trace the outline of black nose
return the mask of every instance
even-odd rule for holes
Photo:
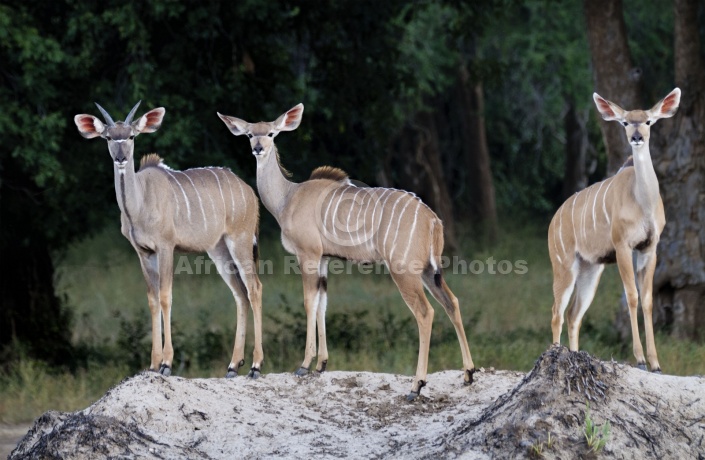
[[[119,156],[114,160],[117,162],[122,163],[127,161],[125,157],[123,156]]]
[[[253,148],[253,152],[256,154],[260,154],[264,149],[261,144],[258,144]]]
[[[643,141],[643,137],[639,132],[635,132],[632,136],[631,138],[631,142],[641,142]]]

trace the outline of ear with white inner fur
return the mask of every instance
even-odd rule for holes
[[[158,130],[161,125],[165,114],[165,110],[162,106],[151,110],[145,114],[136,121],[131,124],[138,133],[152,133]]]
[[[304,105],[300,103],[279,117],[274,123],[275,126],[278,131],[291,131],[296,129],[299,125],[301,121],[304,109]]]
[[[236,136],[246,134],[248,128],[249,123],[245,121],[238,118],[221,114],[218,111],[217,114],[221,120],[222,120],[232,133]]]
[[[79,114],[74,117],[74,121],[80,133],[83,137],[88,139],[100,136],[105,131],[105,125],[97,118],[91,115],[85,114]]]
[[[681,91],[678,87],[673,90],[667,96],[648,111],[649,117],[653,122],[661,118],[667,118],[672,117],[676,113],[679,106]]]
[[[625,112],[622,108],[615,104],[603,98],[596,93],[593,93],[593,98],[599,112],[604,119],[609,121],[612,120],[622,120]]]

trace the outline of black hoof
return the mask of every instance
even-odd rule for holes
[[[248,377],[254,380],[255,379],[259,378],[261,374],[260,370],[258,368],[252,367],[248,374]]]
[[[170,366],[166,365],[167,364],[163,364],[160,366],[159,373],[162,375],[166,377],[167,377],[171,375],[171,370]]]
[[[661,375],[662,373],[661,369],[659,368],[655,368],[657,369],[652,370],[652,373]]]
[[[417,384],[419,388],[415,391],[413,390],[407,395],[406,399],[410,402],[416,399],[421,394],[421,390],[425,385],[426,387],[426,382],[423,380],[419,380]]]
[[[323,374],[321,373],[325,372],[327,365],[327,360],[324,360],[321,364],[321,369],[316,369],[316,373],[319,374]]]
[[[237,369],[230,368],[229,367],[225,377],[225,378],[229,378],[227,379],[233,378],[237,376]]]
[[[295,371],[295,375],[300,377],[305,376],[309,374],[309,369],[304,367],[301,367]]]
[[[637,363],[637,367],[641,370],[646,371],[647,369],[646,364],[644,363]]]
[[[473,368],[473,369],[465,371],[465,375],[467,379],[464,380],[464,385],[468,386],[472,384],[474,381],[474,374],[477,370]]]

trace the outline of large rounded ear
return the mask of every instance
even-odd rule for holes
[[[74,121],[81,135],[85,138],[90,139],[102,135],[105,129],[105,125],[97,118],[91,115],[85,114],[79,114],[74,117]]]
[[[603,98],[596,93],[593,93],[593,98],[599,112],[604,119],[609,121],[612,120],[622,120],[625,112],[622,108],[615,104]]]
[[[301,121],[304,109],[304,105],[300,103],[285,113],[280,116],[274,123],[275,127],[278,131],[291,131],[296,129],[299,125]]]
[[[218,111],[217,114],[219,117],[225,124],[232,133],[237,136],[247,133],[249,123],[241,119],[234,117],[221,114]]]
[[[165,110],[162,106],[151,110],[145,114],[136,121],[132,123],[133,128],[139,133],[152,133],[158,130],[161,125],[165,114]]]
[[[673,116],[677,111],[681,96],[681,90],[677,87],[670,92],[667,96],[648,111],[649,118],[655,121],[656,120],[662,118],[668,118]]]

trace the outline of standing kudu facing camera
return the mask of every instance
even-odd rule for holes
[[[147,286],[152,325],[152,348],[150,369],[170,376],[174,353],[171,338],[171,315],[174,251],[189,252],[207,252],[235,297],[237,308],[237,325],[234,350],[226,376],[233,377],[244,363],[247,310],[251,306],[254,316],[255,346],[250,377],[259,376],[263,359],[261,325],[261,286],[256,270],[259,205],[253,190],[228,169],[210,167],[179,171],[168,168],[155,153],[143,157],[139,171],[135,172],[133,157],[134,140],[139,134],[155,132],[161,126],[165,108],[152,109],[137,120],[132,122],[139,101],[124,121],[115,122],[103,108],[96,104],[106,120],[105,124],[92,115],[82,114],[75,116],[74,121],[81,135],[86,138],[101,137],[107,141],[110,154],[114,162],[115,190],[121,213],[121,231],[137,252]],[[162,319],[164,326],[164,343],[162,347]]]
[[[404,300],[416,318],[419,332],[419,349],[417,369],[408,399],[416,399],[426,381],[429,349],[434,311],[424,292],[424,286],[445,309],[455,328],[462,353],[465,384],[471,384],[475,370],[464,331],[458,302],[442,277],[440,260],[443,248],[443,224],[436,214],[411,193],[393,189],[361,187],[352,184],[344,171],[326,166],[315,169],[309,180],[301,183],[294,183],[288,180],[280,164],[274,139],[281,131],[292,131],[298,127],[303,113],[303,105],[299,104],[272,122],[249,123],[238,118],[217,114],[234,135],[247,135],[253,153],[257,160],[257,186],[264,205],[276,218],[282,230],[282,242],[286,250],[296,255],[301,269],[307,318],[307,334],[304,360],[296,375],[306,375],[316,353],[316,326],[318,330],[318,356],[317,373],[325,370],[328,357],[325,328],[325,313],[327,305],[327,270],[330,257],[338,257],[359,262],[385,262]]]
[[[625,110],[595,93],[593,97],[599,112],[605,120],[614,120],[623,125],[632,150],[633,166],[629,161],[613,176],[576,193],[561,206],[553,218],[549,228],[548,243],[554,276],[553,286],[554,298],[552,322],[553,342],[559,344],[564,314],[574,290],[574,299],[568,313],[568,331],[570,350],[578,351],[578,336],[582,318],[592,301],[605,263],[617,263],[628,303],[633,341],[633,350],[639,368],[646,369],[646,363],[639,335],[637,316],[637,309],[640,293],[644,320],[648,361],[652,371],[660,372],[653,332],[652,315],[652,293],[653,277],[656,264],[656,250],[660,235],[665,225],[665,215],[658,184],[649,149],[650,128],[658,119],[672,117],[678,109],[681,93],[677,87],[650,110]],[[634,269],[634,261],[636,266],[636,283]]]

